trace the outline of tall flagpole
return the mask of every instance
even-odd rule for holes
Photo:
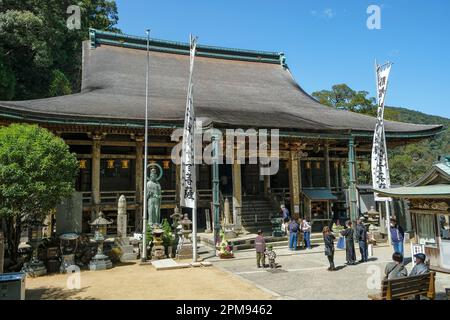
[[[389,62],[379,66],[375,59],[376,88],[377,86],[377,102],[378,106],[377,111],[377,123],[375,127],[374,138],[372,149],[372,173],[373,187],[379,189],[390,188],[390,182],[386,140],[384,126],[384,107],[389,75],[392,64]],[[390,203],[391,199],[389,197],[381,198],[375,191],[373,200],[385,203],[386,217],[385,225],[389,243],[391,243],[390,224],[391,213],[390,210]]]
[[[190,56],[189,77],[187,95],[185,116],[183,136],[181,170],[181,182],[180,187],[181,201],[181,207],[192,208],[192,246],[193,262],[197,262],[197,204],[196,181],[195,151],[196,123],[193,100],[193,73],[196,48],[197,38],[190,35]]]
[[[145,108],[145,120],[144,155],[144,184],[143,197],[144,201],[143,206],[143,223],[142,250],[141,261],[143,262],[147,261],[147,239],[146,235],[147,231],[147,177],[148,155],[148,95],[149,73],[149,41],[150,29],[146,29],[147,39],[147,57],[146,80]]]

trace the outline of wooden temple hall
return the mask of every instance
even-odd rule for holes
[[[194,103],[196,115],[211,127],[224,131],[228,129],[279,129],[279,171],[274,176],[261,176],[258,164],[241,163],[213,165],[198,165],[197,177],[199,229],[206,226],[205,215],[219,212],[222,222],[224,205],[227,201],[244,229],[270,228],[270,216],[279,213],[279,204],[284,203],[294,216],[307,216],[317,229],[334,217],[355,218],[358,214],[355,179],[358,161],[369,161],[376,118],[331,108],[320,104],[302,89],[291,74],[283,53],[254,51],[198,45],[194,70]],[[76,182],[76,190],[82,194],[83,212],[83,231],[89,231],[88,221],[100,210],[113,219],[117,212],[117,199],[123,193],[126,197],[130,232],[141,229],[143,172],[146,57],[146,38],[90,30],[90,39],[83,43],[82,89],[80,93],[64,96],[36,100],[0,102],[0,125],[7,125],[13,122],[34,123],[47,128],[62,138],[79,159],[79,175]],[[179,167],[172,162],[170,156],[175,142],[170,139],[174,129],[183,127],[189,68],[189,44],[153,39],[150,43],[149,114],[149,161],[158,163],[164,171],[160,182],[162,189],[162,217],[168,217],[179,203]],[[433,136],[441,130],[441,126],[422,125],[385,121],[385,129],[389,147],[404,144]]]

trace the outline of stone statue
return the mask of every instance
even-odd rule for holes
[[[147,209],[149,222],[151,225],[160,223],[160,217],[161,195],[161,187],[157,180],[156,170],[152,167],[150,174],[150,178],[147,184],[147,196],[146,194],[148,208]]]

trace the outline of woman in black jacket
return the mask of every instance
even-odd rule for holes
[[[325,246],[325,254],[329,260],[330,266],[327,271],[332,271],[336,270],[334,264],[334,243],[335,237],[333,233],[332,233],[327,225],[323,229],[323,235]]]
[[[354,244],[354,231],[352,227],[352,222],[347,220],[346,225],[346,229],[340,232],[343,237],[345,237],[346,253],[346,260],[348,265],[354,265],[356,260],[356,256]]]

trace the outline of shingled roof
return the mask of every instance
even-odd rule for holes
[[[373,132],[376,118],[323,106],[306,93],[293,78],[286,64],[282,53],[230,49],[199,45],[195,62],[194,75],[194,102],[197,117],[206,117],[216,124],[243,127],[276,128],[305,132]],[[145,81],[146,63],[145,38],[128,36],[91,30],[91,39],[83,43],[82,91],[77,94],[37,100],[0,102],[0,116],[11,116],[33,119],[37,121],[65,121],[128,124],[143,125],[145,98]],[[150,43],[150,70],[149,93],[150,119],[155,123],[181,124],[184,119],[189,62],[189,44],[152,39]],[[442,126],[430,125],[420,125],[385,121],[385,132],[409,135],[430,136],[441,130]]]

